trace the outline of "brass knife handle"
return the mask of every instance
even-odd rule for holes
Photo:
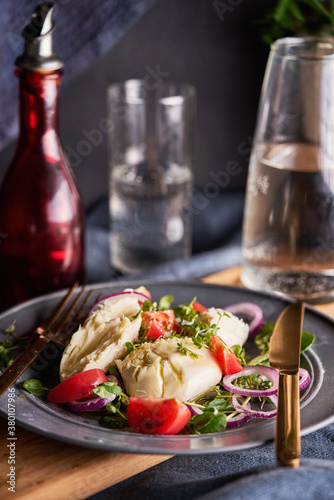
[[[29,366],[35,359],[38,355],[44,348],[50,340],[42,335],[40,335],[29,346],[6,370],[0,377],[0,398],[6,391],[19,377]]]
[[[291,467],[295,468],[299,467],[301,450],[300,433],[300,405],[299,400],[300,396],[299,392],[299,373],[291,374],[285,374],[281,372],[279,376],[278,403],[276,429],[276,453],[277,461],[279,465]]]

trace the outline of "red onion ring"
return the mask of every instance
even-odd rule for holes
[[[92,312],[93,312],[98,309],[98,305],[102,302],[107,300],[108,299],[112,298],[117,299],[118,297],[123,295],[132,296],[138,299],[139,306],[140,305],[142,305],[145,301],[149,300],[148,297],[140,293],[133,290],[134,291],[125,291],[103,297],[97,300],[90,308],[88,312],[88,316],[92,314]]]
[[[191,413],[191,416],[196,416],[203,413],[203,410],[197,407],[193,406],[187,405]]]
[[[109,398],[104,398],[96,397],[89,400],[83,401],[73,401],[68,403],[69,407],[72,411],[81,412],[93,411],[97,411],[104,407],[107,404],[111,402],[116,398],[116,394],[111,394]]]
[[[263,314],[262,310],[258,305],[248,302],[242,302],[234,304],[224,307],[224,311],[229,312],[236,315],[245,315],[251,317],[251,321],[249,325],[249,336],[251,336],[258,332],[261,328],[263,323]]]
[[[238,395],[233,395],[231,399],[231,404],[237,411],[242,412],[248,414],[249,417],[260,418],[271,418],[277,415],[277,403],[278,399],[276,395],[273,395],[269,396],[269,397],[276,407],[274,410],[266,411],[258,410],[254,410],[251,408],[246,407],[247,405],[245,407],[241,405],[238,401]]]
[[[243,368],[243,370],[232,375],[225,375],[222,380],[222,383],[225,389],[237,395],[247,396],[254,397],[264,397],[273,395],[277,393],[278,389],[278,380],[279,376],[278,371],[274,368],[268,367],[261,365],[256,365],[252,366],[247,366]],[[256,374],[257,375],[262,375],[272,382],[272,387],[268,389],[262,390],[243,388],[233,385],[233,381],[238,378]]]
[[[300,380],[299,381],[299,389],[302,390],[310,384],[311,378],[309,373],[306,369],[302,368],[300,368],[299,371]]]
[[[240,425],[249,421],[251,417],[248,412],[245,411],[252,408],[249,402],[243,407],[244,411],[241,412],[235,416],[227,419],[227,423],[226,428],[229,428],[234,427]]]
[[[80,412],[93,411],[97,411],[104,407],[107,404],[113,401],[117,396],[117,394],[111,394],[109,398],[104,398],[96,397],[82,401],[73,401],[68,403],[69,407],[72,411]],[[108,381],[113,382],[120,387],[120,383],[117,378],[111,375],[107,376]]]

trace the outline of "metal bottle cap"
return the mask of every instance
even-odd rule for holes
[[[37,72],[44,72],[53,71],[62,68],[64,64],[53,51],[53,31],[55,24],[52,18],[52,14],[54,7],[53,2],[44,2],[36,7],[35,11],[32,16],[31,22],[22,30],[22,35],[25,39],[25,48],[24,53],[17,58],[15,62],[16,65]]]

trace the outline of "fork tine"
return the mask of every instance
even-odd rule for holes
[[[81,299],[85,292],[85,287],[82,287],[82,288],[71,304],[68,308],[66,312],[62,314],[61,318],[59,320],[52,328],[52,330],[56,331],[60,331],[67,322],[77,307],[81,300]]]
[[[51,327],[59,317],[69,302],[78,286],[79,286],[79,282],[75,282],[72,286],[69,291],[62,300],[43,322],[41,326],[38,328],[45,331],[51,328]]]
[[[80,307],[77,311],[74,318],[74,322],[78,323],[80,321],[82,313],[84,312],[87,307],[90,300],[94,293],[94,291],[92,290],[87,293],[85,298],[83,302]]]
[[[66,321],[62,322],[60,326],[55,329],[55,341],[61,344],[65,344],[65,342],[78,326],[81,321],[83,312],[85,311],[90,300],[94,292],[92,290],[86,293],[84,299],[83,296],[85,290],[83,289],[78,296],[76,301],[71,310],[67,316]],[[71,314],[75,309],[75,314],[72,321],[69,320]],[[78,307],[80,302],[81,302],[80,307]],[[62,331],[62,329],[65,324],[65,327]],[[81,301],[82,297],[83,298],[82,303]]]

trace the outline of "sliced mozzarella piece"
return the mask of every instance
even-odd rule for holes
[[[205,312],[200,313],[199,320],[209,324],[210,326],[214,324],[217,325],[217,329],[215,333],[220,336],[227,346],[231,347],[234,345],[243,345],[246,341],[248,337],[249,327],[245,322],[229,312],[225,312],[223,309],[217,308],[218,309],[212,307]]]
[[[61,380],[65,380],[71,376],[83,371],[94,368],[99,368],[105,371],[112,365],[115,364],[115,360],[126,355],[127,351],[125,346],[125,342],[134,342],[138,340],[141,321],[141,315],[134,319],[140,308],[137,298],[125,296],[121,296],[118,300],[110,302],[106,300],[102,307],[97,310],[89,316],[84,324],[72,337],[70,342],[63,353],[60,365],[60,376]]]
[[[177,398],[182,401],[186,401],[198,395],[220,381],[222,372],[216,358],[208,348],[204,346],[199,350],[190,338],[163,338],[151,343],[145,343],[133,351],[123,360],[115,361],[123,379],[127,393],[131,396],[144,397],[156,397]],[[182,343],[185,348],[189,350],[185,356],[178,348],[178,343]],[[191,351],[195,356],[191,357]]]

